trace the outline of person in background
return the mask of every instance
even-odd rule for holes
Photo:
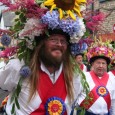
[[[86,72],[87,71],[87,67],[86,67],[84,63],[83,65],[83,54],[81,53],[79,53],[75,55],[75,60],[76,62],[79,66],[81,70]]]
[[[86,43],[81,40],[77,43],[73,43],[71,46],[71,51],[73,55],[74,59],[75,57],[75,62],[79,67],[82,71],[87,71],[87,68],[83,61],[85,60],[83,60],[85,52],[86,51],[88,47],[87,43]]]
[[[9,61],[6,66],[4,70],[0,71],[0,86],[1,88],[10,92],[6,106],[6,113],[9,115],[15,114],[16,115],[70,115],[71,110],[72,108],[72,104],[78,96],[81,89],[81,80],[78,76],[79,72],[75,72],[75,67],[72,61],[73,60],[70,48],[70,42],[77,42],[83,35],[85,31],[85,26],[82,18],[80,12],[80,5],[86,4],[86,0],[78,0],[80,1],[75,0],[74,2],[68,1],[56,1],[56,2],[48,0],[38,3],[38,0],[37,3],[33,0],[29,0],[25,1],[20,0],[13,4],[13,8],[16,8],[16,14],[18,18],[14,20],[17,22],[14,25],[11,30],[14,29],[11,36],[13,36],[17,41],[17,48],[18,46],[17,52],[11,48],[8,52],[8,55],[12,58],[15,51],[17,53],[17,57],[13,59],[9,59]],[[11,40],[7,33],[3,35],[1,39],[1,43],[8,46]],[[76,11],[71,10],[74,4]],[[47,9],[51,7],[51,10]],[[12,48],[15,49],[15,47]]]
[[[90,91],[88,95],[89,98],[86,98],[86,94],[83,92],[82,91],[78,98],[76,103],[77,107],[84,107],[85,109],[85,114],[83,115],[115,115],[115,79],[113,75],[109,75],[107,72],[107,68],[110,63],[110,59],[112,58],[113,52],[111,48],[108,47],[110,46],[105,46],[107,45],[100,42],[93,42],[95,43],[90,46],[92,47],[89,47],[87,55],[90,65],[91,63],[91,68],[92,68],[90,72],[84,72],[85,76],[86,76],[86,80],[89,86]],[[78,113],[80,112],[79,110]]]

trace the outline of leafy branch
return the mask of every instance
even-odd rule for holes
[[[11,109],[11,114],[17,115],[16,114],[15,108],[18,107],[16,108],[20,109],[20,106],[18,100],[19,95],[21,91],[22,83],[22,82],[24,78],[25,77],[20,77],[18,84],[12,95],[11,99],[11,103],[13,103],[12,110]]]

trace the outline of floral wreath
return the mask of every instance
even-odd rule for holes
[[[0,29],[1,42],[6,48],[5,50],[0,53],[0,57],[2,57],[6,56],[10,58],[11,57],[15,54],[20,60],[24,59],[26,65],[22,67],[20,71],[20,75],[25,77],[22,77],[21,77],[18,83],[16,90],[15,90],[11,99],[11,102],[15,101],[15,103],[13,103],[13,105],[11,113],[15,113],[15,105],[19,110],[20,108],[18,101],[18,97],[21,90],[21,86],[23,78],[29,76],[30,76],[31,72],[30,68],[27,66],[30,60],[31,53],[37,45],[36,41],[35,40],[35,36],[40,36],[44,34],[49,35],[48,30],[49,29],[53,30],[57,29],[61,30],[66,33],[70,36],[70,43],[77,43],[81,38],[84,34],[86,30],[85,27],[81,12],[86,6],[86,0],[59,0],[61,1],[55,0],[18,0],[13,4],[8,1],[10,0],[0,0],[0,2],[4,5],[8,7],[4,12],[10,11],[15,12],[16,17],[14,20],[14,25],[8,30],[4,30]],[[12,44],[12,40],[16,40],[15,43],[17,44],[9,45]]]
[[[17,50],[18,58],[21,59],[24,57],[26,58],[25,62],[27,63],[29,62],[31,53],[36,46],[35,36],[39,36],[44,34],[48,35],[48,29],[53,29],[51,30],[57,29],[61,30],[66,33],[70,36],[70,42],[73,43],[77,43],[81,38],[84,34],[86,30],[85,27],[82,16],[81,12],[84,6],[85,9],[86,0],[72,0],[66,1],[60,0],[62,1],[54,0],[19,0],[13,4],[10,3],[9,0],[0,0],[4,5],[8,7],[4,12],[8,11],[12,11],[15,12],[16,17],[14,20],[14,25],[8,30],[1,30],[0,33],[2,37],[1,39],[1,43],[5,46],[9,46],[11,42],[11,39],[16,39],[19,49]]]
[[[95,37],[95,43],[94,41],[88,49],[87,53],[87,57],[89,62],[92,63],[93,59],[93,58],[100,57],[106,57],[108,61],[108,65],[109,64],[112,58],[113,54],[113,50],[114,50],[111,44],[109,43],[112,41],[109,40],[105,42],[103,42],[101,38],[97,39]]]

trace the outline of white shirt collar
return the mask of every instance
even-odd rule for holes
[[[41,66],[40,66],[42,71],[44,71],[47,75],[48,73],[49,78],[50,76],[51,81],[55,83],[58,78],[60,75],[62,71],[63,67],[63,63],[61,64],[59,69],[56,71],[55,72],[55,82],[53,78],[54,77],[54,73],[50,74],[50,73],[46,67],[43,63],[44,62],[41,62]]]

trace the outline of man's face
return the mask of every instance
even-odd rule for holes
[[[82,64],[83,58],[81,55],[77,55],[75,58],[75,60],[78,64]]]
[[[105,59],[96,59],[92,64],[92,66],[93,70],[98,77],[102,77],[103,76],[106,71],[107,73],[107,63]]]
[[[50,65],[55,65],[56,66],[60,65],[63,60],[64,57],[67,49],[67,44],[68,44],[64,35],[56,34],[52,35],[45,41],[44,53],[42,57],[43,57],[45,58],[41,61],[45,62],[46,65],[47,63],[50,67]]]

